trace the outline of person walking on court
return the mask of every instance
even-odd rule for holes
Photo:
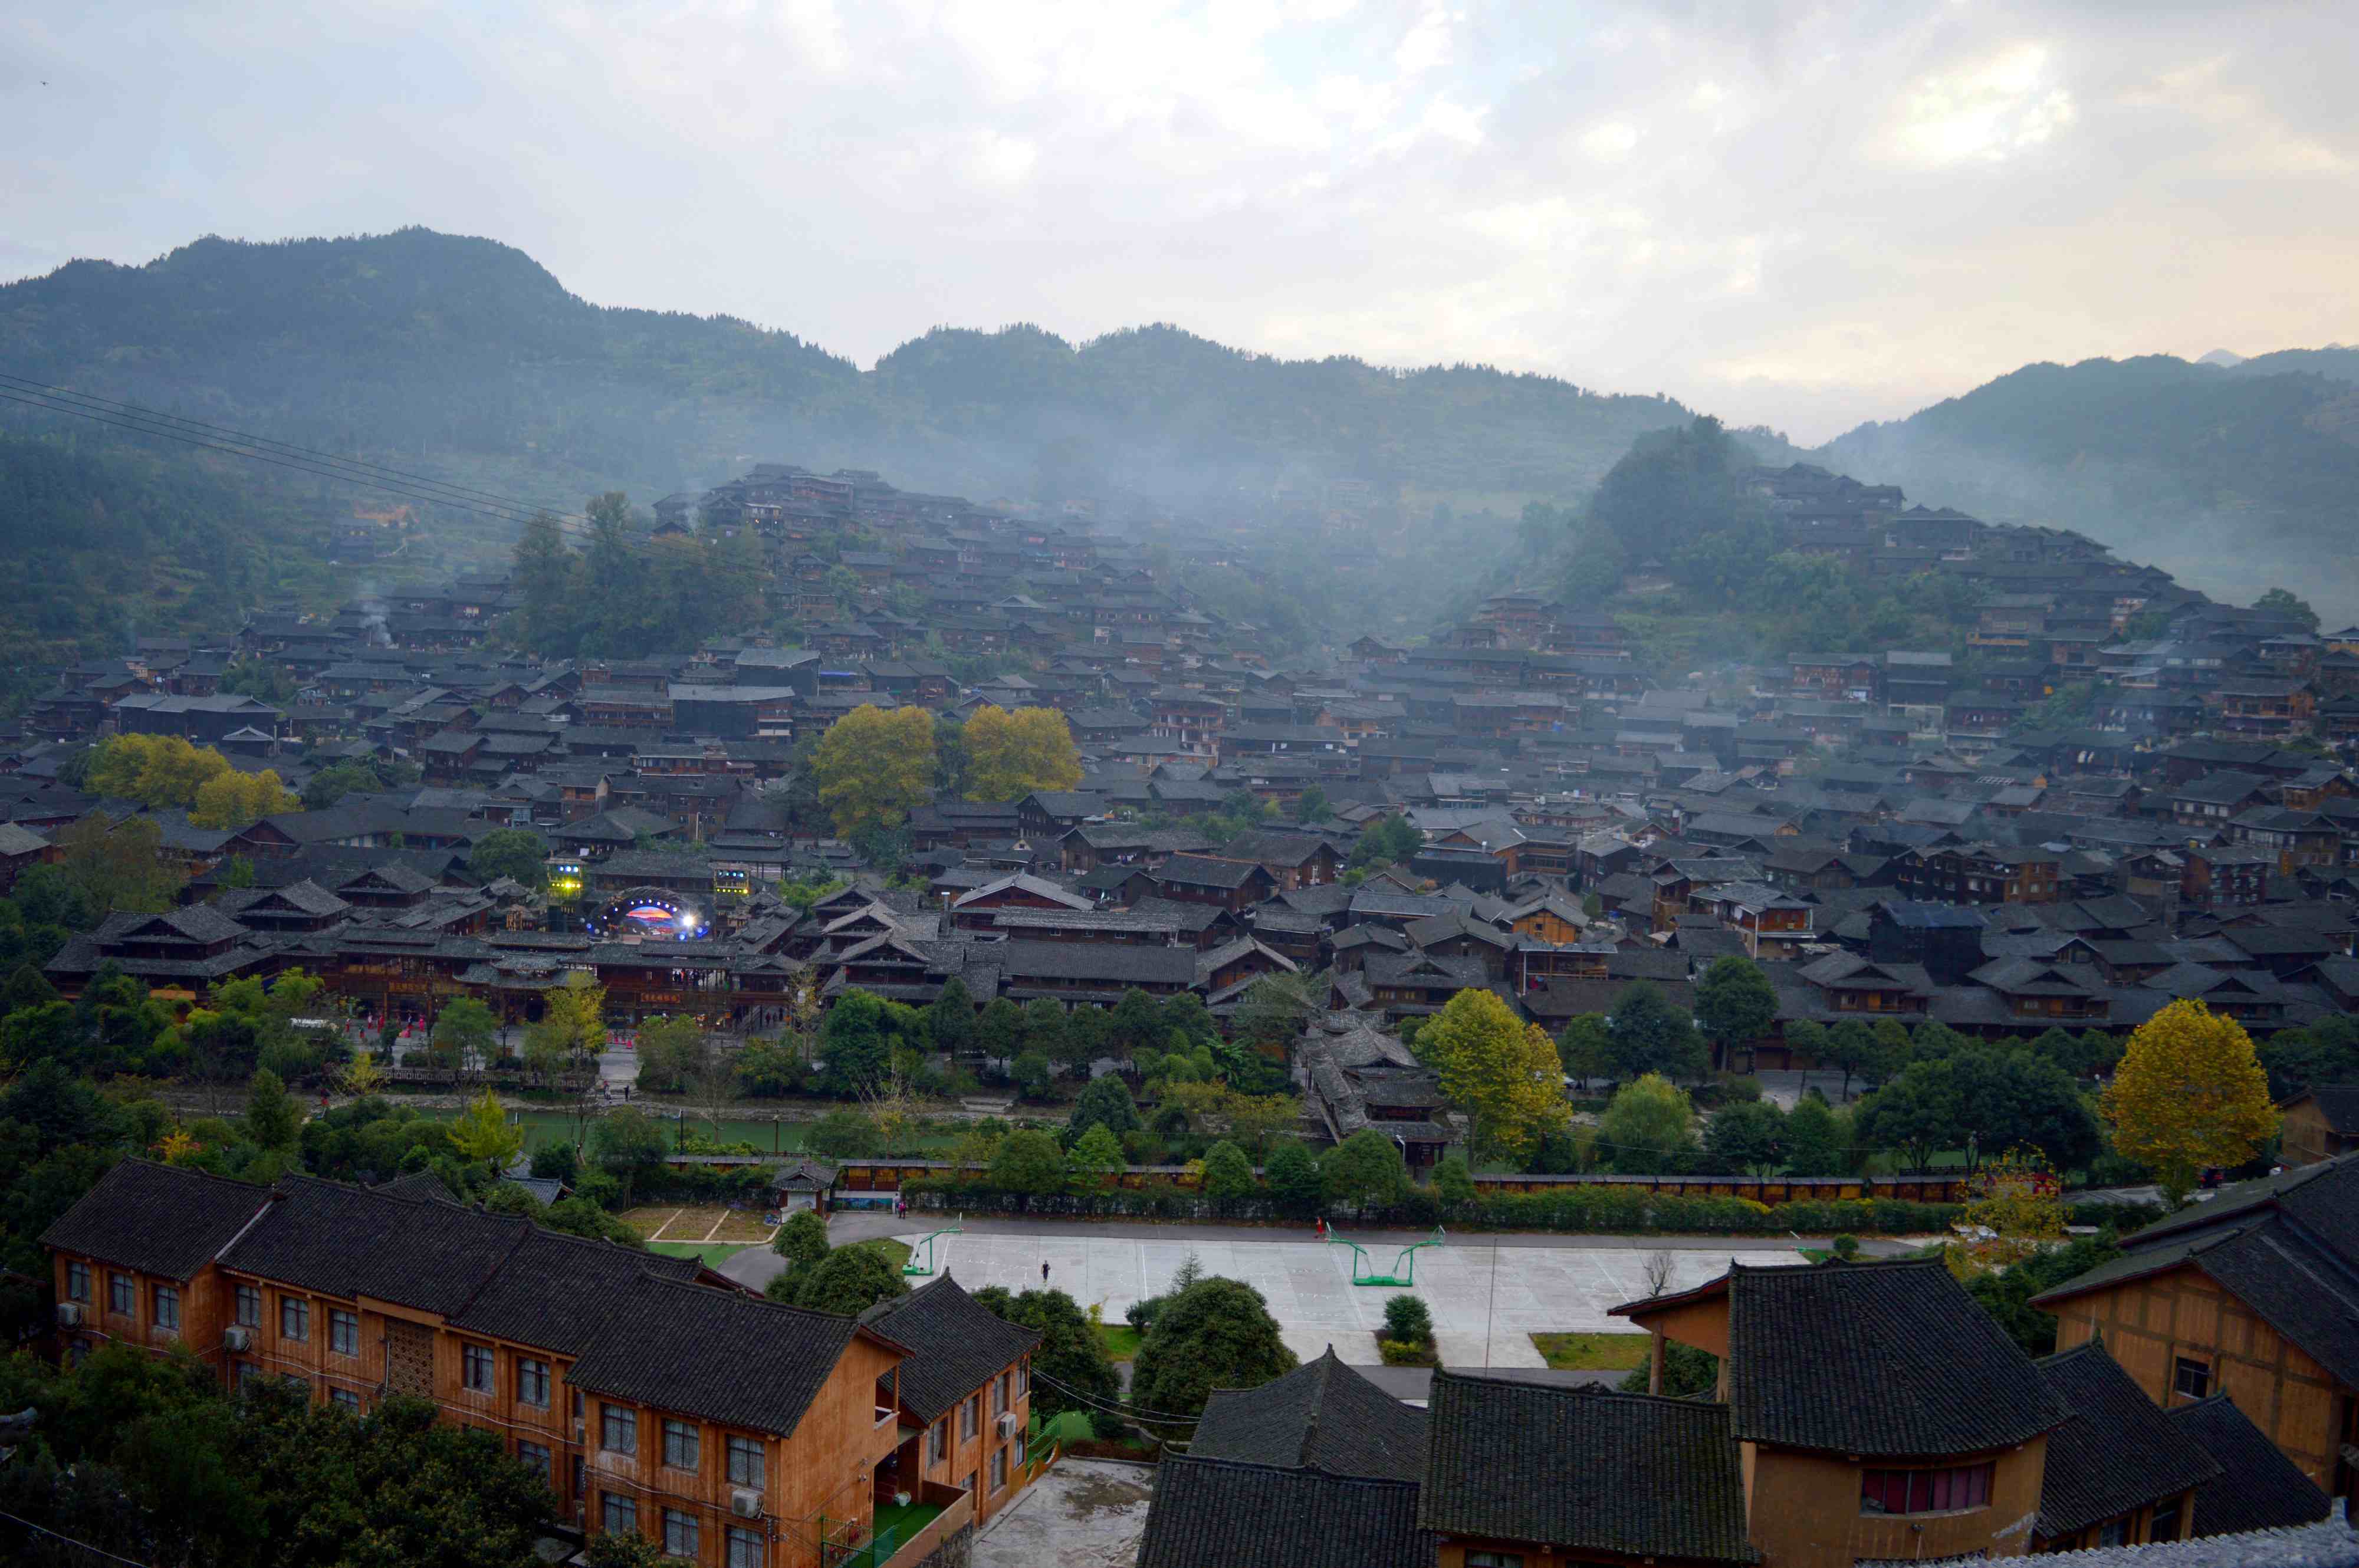
[[[1044,1289],[1048,1286],[1050,1273],[1050,1264],[1044,1258],[1041,1267],[1041,1276]]]

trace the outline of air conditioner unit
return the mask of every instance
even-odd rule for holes
[[[731,1493],[730,1504],[733,1516],[743,1519],[759,1519],[762,1515],[762,1495],[759,1491],[745,1488],[734,1488]]]
[[[996,1430],[1002,1438],[1013,1436],[1019,1429],[1019,1419],[1016,1412],[1010,1410],[999,1415],[996,1419]]]
[[[80,1302],[65,1301],[57,1304],[56,1314],[59,1326],[70,1329],[80,1326],[83,1320],[83,1307]]]
[[[233,1353],[244,1353],[251,1349],[253,1335],[251,1328],[241,1326],[232,1326],[224,1329],[223,1340],[224,1349]]]

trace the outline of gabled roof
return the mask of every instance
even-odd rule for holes
[[[2170,1410],[2165,1419],[2205,1451],[2219,1472],[2196,1490],[2192,1534],[2212,1535],[2303,1525],[2326,1518],[2332,1501],[2223,1393]]]
[[[1157,1471],[1152,1500],[1136,1559],[1137,1568],[1430,1568],[1436,1560],[1435,1540],[1419,1525],[1419,1486],[1414,1483],[1327,1475],[1321,1471],[1243,1463],[1193,1454],[1166,1455]]]
[[[853,1319],[786,1306],[736,1291],[646,1278],[615,1305],[602,1331],[568,1374],[571,1384],[591,1391],[756,1431],[790,1436],[854,1335],[866,1332],[889,1347],[901,1348],[888,1334],[864,1329]]]
[[[2038,1362],[2041,1376],[2073,1414],[2048,1435],[2038,1532],[2051,1539],[2067,1535],[2183,1492],[2218,1476],[2222,1468],[2192,1436],[2174,1425],[2096,1340]]]
[[[364,1295],[444,1315],[455,1314],[469,1302],[534,1227],[521,1221],[438,1203],[428,1212],[423,1201],[305,1176],[283,1178],[267,1215],[222,1254],[223,1266],[303,1288],[347,1297]]]
[[[1759,1560],[1747,1537],[1739,1445],[1732,1433],[1729,1407],[1712,1403],[1478,1377],[1442,1369],[1430,1380],[1429,1454],[1418,1515],[1422,1527],[1447,1534],[1523,1541],[1582,1552],[1747,1563]]]
[[[908,1347],[912,1356],[899,1367],[899,1396],[902,1403],[923,1422],[931,1423],[1032,1350],[1042,1335],[1003,1320],[978,1303],[947,1274],[908,1295],[880,1304],[861,1314],[860,1322]]]
[[[266,1206],[270,1196],[268,1188],[134,1158],[117,1164],[42,1234],[42,1245],[163,1278],[186,1280],[201,1270]]]
[[[1266,1385],[1248,1390],[1215,1390],[1209,1399],[1189,1450],[1191,1456],[1320,1470],[1325,1474],[1414,1482],[1423,1475],[1426,1458],[1427,1414],[1400,1402],[1338,1359],[1331,1346],[1320,1357]]]
[[[1779,1446],[1870,1456],[1937,1458],[2012,1446],[2057,1427],[2071,1414],[2028,1358],[1936,1259],[1797,1267],[1732,1267],[1724,1276],[1690,1291],[1613,1309],[1614,1315],[1633,1315],[1651,1305],[1724,1292],[1729,1301],[1729,1371],[1732,1431],[1739,1438]],[[1943,1347],[1938,1357],[1926,1355],[1928,1345]]]

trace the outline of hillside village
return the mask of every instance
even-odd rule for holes
[[[1651,667],[1636,628],[1657,563],[1640,561],[1602,607],[1510,584],[1407,638],[1345,624],[1291,648],[1195,592],[1205,571],[1270,579],[1281,552],[1353,550],[1372,499],[1350,484],[1290,498],[1311,529],[1275,539],[903,493],[877,474],[765,463],[719,487],[657,501],[641,542],[727,540],[756,561],[770,636],[715,636],[639,657],[544,657],[516,637],[533,584],[516,576],[380,585],[331,615],[264,609],[230,639],[145,636],[120,656],[59,670],[0,754],[0,891],[114,844],[157,861],[172,896],[95,915],[28,960],[27,995],[112,1008],[127,982],[167,1010],[301,972],[352,1039],[426,1036],[452,1006],[480,1003],[499,1030],[499,1062],[439,1065],[393,1049],[397,1085],[527,1084],[507,1046],[588,979],[614,1032],[684,1018],[736,1051],[763,1036],[818,1037],[845,1005],[1090,1014],[1043,1073],[962,1022],[935,1097],[1065,1109],[1093,1079],[1140,1077],[1105,1032],[1121,1008],[1202,1019],[1300,1102],[1290,1137],[1323,1155],[1375,1134],[1419,1195],[1466,1181],[1449,1219],[1589,1190],[1750,1203],[1767,1230],[1786,1203],[1908,1203],[1946,1225],[1977,1157],[1938,1167],[1900,1133],[1838,1172],[1735,1158],[1612,1171],[1542,1142],[1521,1169],[1476,1159],[1474,1119],[1418,1049],[1419,1034],[1472,992],[1556,1040],[1605,1029],[1635,993],[1701,1022],[1712,966],[1741,958],[1775,996],[1765,1017],[1662,1067],[1723,1109],[1799,1073],[1836,1105],[1900,1068],[1844,1054],[1854,1024],[2039,1054],[2104,1039],[2065,1067],[2076,1186],[2104,1159],[2078,1088],[2110,1073],[2122,1038],[2188,1001],[2240,1024],[2262,1051],[2284,1137],[2208,1203],[2120,1236],[2120,1257],[2045,1292],[2058,1350],[2029,1355],[1940,1263],[1908,1258],[1727,1269],[1613,1308],[1653,1342],[1646,1394],[1439,1368],[1413,1408],[1331,1358],[1211,1400],[1189,1443],[1164,1457],[1137,1563],[1466,1567],[1981,1561],[2087,1548],[2091,1563],[2252,1562],[2336,1542],[2359,1418],[2359,1083],[2317,1032],[2359,1007],[2359,627],[2322,631],[2297,602],[2234,608],[2063,529],[1995,526],[1799,464],[1745,476],[1781,553],[1827,559],[1863,581],[1950,581],[1971,608],[1943,646],[1809,648],[1697,670]],[[535,1465],[588,1540],[638,1531],[713,1568],[949,1568],[1050,1464],[1028,1432],[1037,1343],[944,1279],[858,1321],[763,1301],[710,1267],[619,1268],[614,1250],[459,1202],[429,1173],[368,1187],[292,1171],[264,1185],[129,1159],[43,1232],[61,1336],[195,1347],[232,1383],[290,1373],[355,1410],[390,1388],[428,1398]],[[942,784],[854,829],[822,801],[817,772],[830,730],[915,708],[946,734],[1039,708],[1060,715],[1076,776],[994,800]],[[91,790],[93,746],[177,737],[316,804],[225,821]],[[887,1150],[789,1169],[776,1206],[896,1204],[958,1163]],[[1150,1158],[1111,1184],[1187,1190],[1207,1172]],[[1718,1358],[1701,1388],[1665,1386],[1680,1348]],[[1627,1074],[1568,1059],[1552,1100]],[[791,1344],[752,1388],[711,1368]],[[710,1354],[640,1354],[662,1323]],[[1273,981],[1299,1004],[1271,1040]],[[381,517],[341,548],[379,550]]]

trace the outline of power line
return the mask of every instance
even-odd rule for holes
[[[280,458],[242,447],[208,441],[188,434],[114,419],[93,411],[0,390],[0,399],[76,418],[143,435],[175,441],[313,475],[365,485],[406,498],[450,506],[503,522],[516,523],[527,519],[512,513],[493,510],[484,506],[456,502],[449,497],[397,484]]]
[[[43,393],[29,396],[0,389],[0,398],[52,413],[81,419],[138,434],[216,451],[283,468],[363,485],[412,500],[440,506],[510,524],[525,523],[546,509],[517,503],[499,505],[513,509],[495,509],[492,504],[462,500],[427,487],[440,484],[431,480],[397,481],[253,450],[249,447],[205,440],[190,432],[138,422],[57,400]],[[561,530],[576,540],[587,537],[587,524],[573,514],[553,514]]]
[[[1105,1403],[1084,1392],[1071,1388],[1035,1367],[1033,1373],[1034,1377],[1070,1398],[1095,1409],[1147,1425],[1164,1424],[1189,1427],[1195,1426],[1201,1418],[1182,1416],[1160,1411],[1141,1413],[1137,1408]]]
[[[126,1564],[128,1568],[152,1568],[151,1564],[121,1556],[88,1542],[66,1535],[15,1515],[0,1511],[0,1519],[7,1519],[26,1528],[115,1563]]]
[[[0,383],[106,413],[163,424],[183,426],[231,438],[241,444],[275,451],[282,454],[327,463],[406,483],[427,486],[504,507],[531,512],[547,511],[561,519],[588,520],[559,509],[447,482],[179,415],[162,412],[131,403],[0,373]]]

